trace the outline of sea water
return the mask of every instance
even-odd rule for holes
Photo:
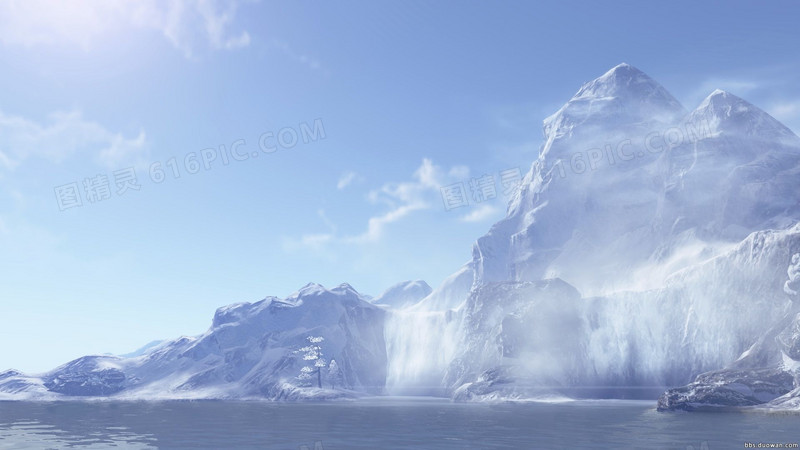
[[[109,448],[162,449],[309,449],[324,450],[347,449],[519,449],[601,448],[718,449],[752,448],[746,444],[775,443],[794,445],[800,441],[800,415],[726,412],[706,413],[661,413],[654,409],[654,402],[608,401],[583,401],[556,403],[515,403],[475,404],[453,403],[445,399],[401,398],[377,398],[355,402],[293,403],[206,401],[196,402],[0,402],[0,449],[59,449],[63,448],[104,449]]]

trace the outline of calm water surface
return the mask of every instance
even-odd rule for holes
[[[207,448],[314,449],[466,449],[607,448],[732,449],[744,448],[744,442],[800,443],[800,415],[770,415],[755,413],[657,413],[652,402],[622,402],[606,401],[551,404],[457,404],[444,400],[390,398],[351,403],[321,403],[285,404],[250,402],[119,402],[89,403],[79,402],[33,403],[0,402],[0,449],[121,448],[152,449],[156,448],[173,449]]]

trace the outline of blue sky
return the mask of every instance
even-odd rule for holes
[[[41,372],[82,354],[131,351],[151,340],[198,334],[207,329],[216,306],[287,295],[312,280],[330,287],[346,281],[372,296],[405,279],[424,279],[434,286],[469,259],[472,242],[505,213],[501,173],[526,172],[540,145],[541,123],[585,83],[621,62],[631,63],[660,82],[690,110],[715,88],[724,88],[763,108],[797,132],[800,128],[800,37],[797,2],[661,2],[336,2],[93,1],[53,2],[36,0],[0,2],[0,305],[3,317],[0,367]],[[497,197],[447,210],[439,188],[485,176],[494,177]],[[126,191],[116,185],[131,169],[137,180]],[[91,202],[83,185],[96,186]],[[76,186],[81,200],[65,196]],[[232,159],[232,145],[242,160]]]

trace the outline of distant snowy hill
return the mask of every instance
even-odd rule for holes
[[[130,358],[140,356],[146,353],[155,347],[160,345],[165,341],[161,340],[154,340],[132,352],[120,355],[119,356],[123,358]]]
[[[361,393],[380,394],[385,384],[386,350],[383,334],[384,311],[368,302],[349,285],[343,284],[329,290],[319,285],[310,284],[285,299],[270,297],[255,303],[241,303],[219,308],[214,316],[211,328],[202,336],[181,338],[161,343],[135,357],[85,356],[39,376],[28,376],[14,371],[0,372],[0,399],[87,397],[109,397],[123,399],[202,398],[246,398],[293,399],[347,397]],[[334,391],[326,381],[322,389],[298,388],[296,378],[306,363],[296,351],[306,345],[308,336],[319,336],[325,339],[321,344],[323,356],[328,361],[335,359],[341,372],[340,388]]]
[[[413,305],[417,303],[432,292],[432,288],[423,280],[410,281],[402,282],[390,287],[380,295],[371,300],[373,304],[380,305],[385,305],[390,307],[399,309]]]

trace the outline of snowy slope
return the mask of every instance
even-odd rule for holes
[[[30,376],[15,370],[11,369],[0,372],[0,401],[5,400],[30,399],[33,400],[47,400],[55,398],[56,394],[52,393],[45,387],[42,379],[34,376]]]
[[[800,297],[795,289],[800,281],[800,253],[792,253],[800,250],[800,224],[787,232],[769,231],[756,234],[750,243],[751,256],[749,265],[777,266],[779,261],[790,260],[782,292],[774,289],[778,277],[771,277],[769,273],[762,274],[761,280],[773,285],[769,286],[754,284],[752,292],[759,292],[762,298],[787,298],[781,318],[771,320],[756,316],[752,324],[772,324],[761,332],[754,330],[757,336],[751,345],[732,362],[726,362],[725,368],[699,374],[690,384],[668,390],[659,398],[658,405],[659,410],[690,410],[725,407],[760,406],[769,408],[796,409],[800,406],[800,338]],[[782,309],[763,304],[756,304],[764,310],[779,311]],[[771,251],[778,261],[769,261]],[[747,310],[742,315],[749,318]]]
[[[415,304],[432,293],[432,289],[424,280],[416,280],[402,282],[392,286],[378,296],[370,300],[373,304],[386,306],[397,309],[401,309]]]
[[[380,394],[385,384],[386,357],[383,333],[384,311],[373,305],[346,283],[329,290],[317,284],[310,284],[285,299],[268,297],[258,302],[234,304],[217,309],[210,329],[202,335],[164,342],[135,357],[87,356],[68,363],[48,373],[34,377],[12,372],[0,373],[0,398],[17,398],[104,397],[138,399],[177,398],[251,398],[290,399],[350,396],[360,393]],[[323,336],[322,351],[326,360],[335,359],[342,372],[342,388],[337,391],[299,388],[295,379],[306,362],[294,351],[306,345],[307,336]]]
[[[544,121],[544,141],[537,159],[526,176],[519,194],[511,203],[507,217],[493,226],[487,235],[479,238],[474,247],[475,285],[497,281],[534,281],[544,278],[560,277],[589,295],[593,289],[602,288],[611,273],[630,269],[627,264],[647,257],[646,243],[660,190],[653,183],[649,167],[658,158],[644,149],[643,140],[650,132],[667,129],[686,113],[679,103],[657,83],[633,67],[623,64],[584,86],[558,112]],[[617,147],[629,138],[632,144],[622,147],[621,153],[646,156],[618,162]],[[614,165],[605,154],[605,145],[610,145]],[[591,149],[601,149],[603,153],[592,152],[591,164],[589,154]]]

